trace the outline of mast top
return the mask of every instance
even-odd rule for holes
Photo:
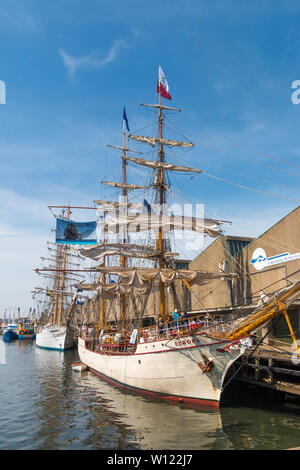
[[[157,104],[153,105],[150,104],[140,103],[141,106],[150,107],[160,109],[162,109],[174,111],[181,112],[182,110],[178,108],[176,108],[165,106],[161,104]]]

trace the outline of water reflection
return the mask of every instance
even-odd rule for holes
[[[167,449],[173,450],[216,449],[283,449],[299,446],[300,436],[299,408],[257,399],[252,392],[248,395],[237,386],[236,394],[230,393],[231,402],[218,412],[209,412],[183,408],[159,401],[155,401],[122,391],[108,384],[90,372],[77,373],[72,370],[71,364],[78,359],[75,351],[60,352],[37,349],[34,343],[16,343],[6,345],[7,365],[0,365],[0,449]]]
[[[139,448],[146,449],[204,449],[211,448],[214,443],[216,436],[216,431],[222,429],[220,413],[202,412],[188,409],[184,409],[161,401],[158,402],[122,391],[108,384],[89,372],[85,372],[77,375],[76,381],[82,387],[88,388],[92,392],[106,400],[106,404],[111,413],[117,413],[120,420],[127,425],[128,429],[134,430],[135,438],[135,442]]]

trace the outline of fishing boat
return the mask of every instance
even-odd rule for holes
[[[31,340],[35,339],[35,337],[34,324],[28,319],[23,319],[18,322],[18,328],[17,332],[19,341],[20,340]]]
[[[3,341],[6,342],[10,342],[14,341],[18,339],[18,335],[17,331],[18,329],[18,325],[16,324],[8,324],[3,333]]]

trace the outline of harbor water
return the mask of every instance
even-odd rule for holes
[[[300,446],[300,407],[290,403],[279,403],[263,397],[257,398],[253,391],[248,397],[242,392],[232,395],[231,401],[217,412],[189,409],[158,401],[154,401],[129,393],[124,392],[104,382],[90,372],[73,372],[71,365],[79,359],[75,350],[64,352],[43,350],[36,347],[34,342],[17,342],[0,346],[5,348],[5,364],[0,364],[0,450],[52,449],[57,450],[151,450],[155,449],[184,450],[201,450],[286,449]]]

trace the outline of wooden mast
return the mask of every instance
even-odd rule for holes
[[[63,303],[63,298],[65,283],[65,275],[67,259],[67,246],[65,246],[63,251],[64,251],[63,271],[62,276],[61,286],[60,301],[59,313],[58,324],[61,325],[62,323]],[[67,219],[70,220],[71,213],[70,206],[69,204],[67,215]]]
[[[127,164],[126,155],[126,137],[124,125],[124,121],[123,123],[123,149],[122,164],[123,184],[125,185],[126,183],[126,168]],[[122,328],[124,328],[124,324],[126,311],[126,296],[123,294],[121,294],[121,310]],[[127,203],[127,190],[125,186],[124,187],[122,193],[123,203]],[[126,257],[122,255],[121,260],[121,267],[125,268],[126,264]],[[123,243],[126,243],[127,239],[125,232],[123,234]]]
[[[100,322],[100,329],[102,330],[104,329],[105,313],[105,301],[103,296],[102,295],[101,302]],[[102,285],[104,285],[106,280],[105,272],[102,272],[101,281]],[[103,228],[103,243],[105,243],[106,242],[105,231]],[[104,210],[103,221],[103,227],[105,227],[105,212]],[[106,259],[104,256],[103,262],[103,266],[105,267]]]
[[[157,187],[160,211],[160,214],[162,217],[164,208],[165,198],[164,169],[160,168],[157,173]],[[164,160],[164,150],[163,145],[161,141],[162,137],[163,119],[162,111],[161,92],[160,82],[158,82],[159,86],[159,108],[158,123],[159,137],[160,141],[158,153],[158,162],[163,164]],[[158,247],[160,255],[159,267],[161,269],[165,267],[164,257],[165,247],[162,224],[160,224],[159,230]],[[164,322],[165,319],[166,309],[166,303],[165,288],[164,283],[160,280],[160,313]]]
[[[53,318],[53,324],[56,325],[58,324],[58,315],[59,297],[59,293],[58,293],[60,286],[60,282],[61,274],[60,275],[61,264],[62,247],[57,245],[56,259],[56,268],[57,276],[55,282],[55,289],[57,293],[56,292],[55,301],[54,311]],[[62,211],[62,218],[64,215],[64,208]]]

